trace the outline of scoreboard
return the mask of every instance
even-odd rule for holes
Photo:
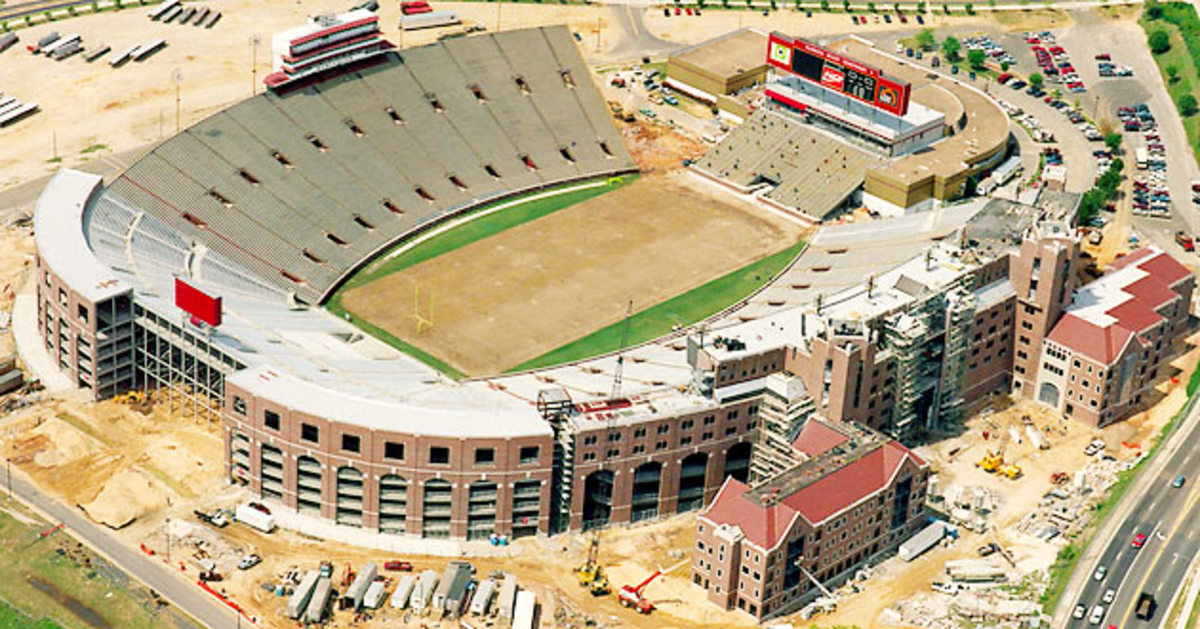
[[[769,38],[768,63],[772,66],[902,117],[907,113],[910,91],[910,84],[884,77],[879,70],[805,41],[787,37],[773,32]]]

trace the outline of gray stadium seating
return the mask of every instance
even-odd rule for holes
[[[358,265],[396,241],[430,223],[504,196],[571,180],[633,170],[634,165],[566,28],[549,27],[454,39],[404,51],[382,64],[284,94],[264,93],[211,116],[156,148],[109,187],[114,198],[150,213],[181,234],[260,276],[261,280],[311,303],[319,302]]]

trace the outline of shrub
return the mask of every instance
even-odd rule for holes
[[[1170,50],[1170,41],[1168,33],[1164,30],[1159,29],[1151,32],[1148,37],[1149,46],[1154,54],[1162,54]]]
[[[1185,94],[1178,100],[1178,106],[1181,113],[1185,116],[1191,116],[1196,113],[1198,104],[1195,96],[1191,94]]]
[[[1163,15],[1163,7],[1157,2],[1152,0],[1144,4],[1144,10],[1149,20],[1159,20]]]

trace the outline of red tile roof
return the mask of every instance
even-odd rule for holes
[[[775,547],[789,531],[797,514],[814,526],[867,497],[889,486],[904,461],[910,458],[917,467],[926,465],[924,461],[898,442],[890,441],[858,459],[836,469],[789,496],[785,496],[771,507],[766,507],[746,495],[749,490],[747,485],[731,478],[727,480],[703,516],[715,523],[740,527],[746,538],[758,546],[768,549]]]
[[[1140,334],[1165,319],[1151,308],[1144,302],[1138,299],[1131,299],[1108,310],[1107,314],[1117,319],[1120,326],[1134,333]]]
[[[1114,261],[1110,266],[1111,272],[1131,266],[1137,266],[1169,286],[1190,275],[1189,271],[1172,256],[1155,247],[1146,247],[1133,252]]]
[[[1157,309],[1178,297],[1178,293],[1172,290],[1155,276],[1148,276],[1124,287],[1125,291],[1153,309]]]
[[[817,420],[808,420],[797,437],[792,443],[792,448],[810,457],[815,457],[848,441],[848,437],[822,422]]]
[[[1122,352],[1133,335],[1130,330],[1118,324],[1102,327],[1068,312],[1059,320],[1046,339],[1072,350],[1104,365],[1111,365]]]
[[[1157,248],[1150,247],[1139,249],[1124,255],[1120,256],[1113,261],[1110,266],[1110,271],[1120,269],[1143,260],[1157,252]]]

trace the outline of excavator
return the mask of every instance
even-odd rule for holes
[[[578,573],[580,586],[586,588],[594,596],[602,596],[611,593],[611,587],[607,578],[603,573],[603,570],[599,563],[599,554],[600,538],[598,532],[593,534],[590,541],[586,563],[578,569]]]
[[[686,559],[666,569],[660,569],[651,574],[648,578],[636,586],[624,585],[618,592],[618,599],[623,606],[632,608],[640,614],[650,614],[655,608],[655,604],[643,595],[646,588],[656,579],[677,569],[688,563],[691,559]]]

